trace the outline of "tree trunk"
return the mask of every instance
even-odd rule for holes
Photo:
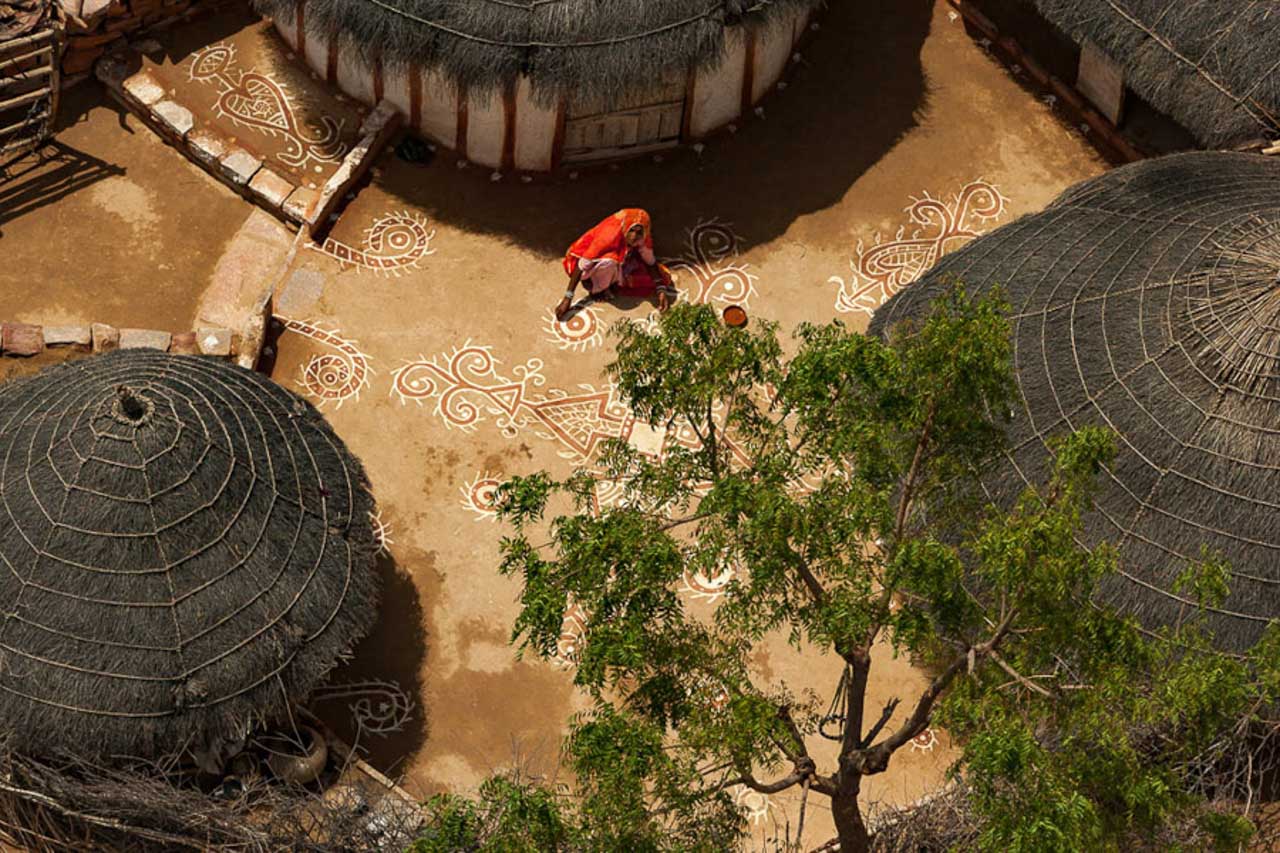
[[[836,827],[841,853],[867,853],[870,848],[870,835],[862,817],[858,800],[861,780],[861,775],[842,769],[838,776],[837,791],[831,802],[833,819]]]

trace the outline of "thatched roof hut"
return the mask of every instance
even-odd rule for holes
[[[872,321],[871,332],[884,335],[903,318],[921,315],[951,279],[979,292],[1000,283],[1011,305],[1015,366],[1021,401],[1012,420],[1005,463],[983,478],[990,498],[1007,503],[1029,483],[1043,483],[1050,465],[1049,437],[1087,425],[1106,426],[1118,432],[1120,454],[1104,476],[1095,511],[1086,518],[1082,540],[1089,548],[1108,541],[1118,548],[1122,572],[1103,590],[1108,599],[1135,612],[1150,625],[1171,623],[1190,603],[1172,589],[1178,574],[1207,547],[1232,564],[1231,595],[1209,618],[1225,648],[1242,649],[1255,642],[1270,619],[1280,618],[1280,160],[1239,153],[1190,153],[1129,165],[1072,187],[1041,213],[1025,216],[944,258],[930,273],[883,305]]]
[[[1091,40],[1124,69],[1124,82],[1147,101],[1191,131],[1202,145],[1211,148],[1237,148],[1280,136],[1280,6],[1270,0],[1027,0],[1079,45]]]
[[[363,469],[313,407],[263,376],[214,359],[132,350],[68,362],[0,388],[0,716],[9,748],[32,754],[72,752],[144,757],[236,741],[256,722],[283,719],[290,702],[302,699],[372,625],[377,610],[371,499]]]
[[[624,3],[573,0],[254,0],[255,8],[273,18],[282,35],[315,70],[353,96],[370,102],[385,96],[403,109],[411,126],[479,163],[502,168],[545,169],[590,150],[616,155],[706,133],[742,115],[778,80],[812,12],[824,0],[628,0]]]
[[[307,33],[324,37],[336,32],[340,51],[369,65],[380,60],[385,67],[416,65],[441,72],[442,77],[463,88],[496,92],[523,75],[529,78],[536,94],[546,102],[596,88],[620,98],[636,93],[670,72],[712,64],[721,58],[727,29],[759,26],[798,6],[814,7],[817,0],[631,0],[623,6],[591,0],[402,0],[375,3],[366,0],[306,0]],[[278,19],[293,19],[301,0],[257,0],[258,9]]]

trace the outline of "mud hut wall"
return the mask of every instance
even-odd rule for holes
[[[528,78],[521,77],[516,89],[515,131],[514,138],[514,161],[518,168],[539,171],[548,171],[554,167],[555,149],[561,110],[556,106],[546,107],[538,105],[533,99],[532,84]]]
[[[332,63],[335,71],[335,83],[339,89],[350,96],[368,104],[376,104],[374,76],[360,64],[352,54],[339,50],[336,57],[336,62]]]
[[[754,54],[754,39],[744,34],[736,33],[728,37],[724,58],[721,63],[698,74],[691,93],[692,103],[687,134],[694,139],[704,137],[738,118],[741,114],[744,84],[748,77],[748,64]]]
[[[349,95],[371,104],[377,92],[375,74],[382,75],[382,94],[408,116],[408,124],[427,138],[457,151],[469,161],[491,168],[530,171],[549,171],[558,161],[559,130],[565,105],[546,105],[534,99],[532,83],[524,77],[504,92],[459,94],[455,86],[428,68],[367,67],[354,55],[331,51],[331,38],[306,30],[304,5],[295,16],[273,21],[278,32],[306,61],[312,70]],[[794,13],[754,32],[740,29],[730,33],[721,63],[698,72],[690,83],[683,136],[687,141],[704,137],[738,120],[775,87],[785,70],[794,49],[808,26],[811,11],[799,6]]]
[[[755,65],[752,76],[752,88],[750,100],[753,105],[759,102],[771,91],[783,74],[796,42],[803,30],[802,26],[798,27],[799,20],[782,20],[769,24],[758,39],[755,52]]]
[[[424,135],[450,148],[458,149],[459,113],[458,107],[459,97],[455,89],[436,71],[420,69],[418,75],[418,89],[417,96],[420,106],[416,127]]]
[[[323,34],[305,31],[301,13],[294,22],[294,39],[290,43],[305,59],[308,65],[319,74],[327,76],[328,70],[329,38]],[[279,27],[281,22],[277,21],[275,26]]]
[[[496,94],[472,92],[467,93],[466,109],[467,113],[467,130],[464,148],[462,152],[469,161],[493,168],[501,168],[506,125],[506,110],[503,97]],[[515,115],[519,114],[519,104],[515,105]],[[516,168],[524,168],[518,164]]]

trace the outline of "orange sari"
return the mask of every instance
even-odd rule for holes
[[[603,280],[596,272],[611,265],[617,271],[613,275],[621,290],[640,296],[650,295],[659,286],[671,286],[671,276],[666,267],[656,264],[649,213],[641,209],[629,208],[618,211],[605,219],[580,237],[567,250],[563,263],[566,273],[572,277],[575,270],[583,269],[585,278],[591,278],[588,288],[597,293]],[[626,244],[626,235],[635,225],[644,229],[644,241],[634,250]],[[655,265],[661,280],[655,280],[645,265]],[[605,271],[606,277],[612,273]]]

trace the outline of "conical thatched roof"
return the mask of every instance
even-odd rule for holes
[[[64,751],[147,756],[237,738],[253,720],[279,718],[289,701],[302,698],[370,627],[376,614],[371,499],[363,469],[312,406],[258,374],[214,359],[131,350],[70,362],[0,388],[0,723],[14,748],[33,753]]]
[[[727,32],[734,27],[763,25],[787,10],[820,5],[821,0],[574,0],[304,0],[253,0],[259,12],[283,20],[294,21],[299,4],[304,5],[306,32],[327,38],[337,31],[341,51],[369,65],[379,56],[389,68],[411,64],[438,70],[447,81],[481,92],[491,92],[527,73],[542,102],[583,91],[607,100],[650,89],[667,74],[719,61]]]
[[[1145,99],[1189,129],[1205,147],[1233,148],[1280,136],[1280,4],[1273,0],[1027,0],[1079,44],[1090,39],[1125,68],[1125,82]]]
[[[1043,483],[1051,461],[1046,439],[1089,424],[1117,431],[1121,453],[1104,476],[1096,510],[1087,517],[1082,538],[1089,548],[1105,540],[1118,547],[1123,572],[1103,592],[1153,625],[1173,621],[1187,602],[1172,591],[1174,579],[1206,546],[1233,564],[1232,595],[1211,619],[1222,646],[1241,650],[1256,640],[1270,618],[1280,618],[1280,161],[1256,155],[1194,152],[1126,166],[1071,188],[1040,214],[1022,217],[943,259],[930,273],[883,305],[872,321],[871,332],[882,335],[897,321],[923,312],[951,279],[979,292],[999,282],[1011,304],[1016,373],[1022,399],[1011,425],[1006,465],[986,477],[983,485],[997,502],[1010,501],[1027,483]]]

